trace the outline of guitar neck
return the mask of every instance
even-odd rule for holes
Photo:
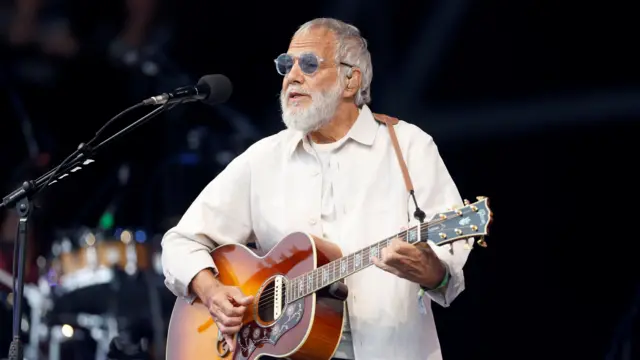
[[[478,197],[478,201],[472,204],[465,200],[466,206],[460,209],[439,213],[432,221],[415,226],[341,258],[335,260],[297,277],[290,279],[286,291],[286,301],[291,302],[311,294],[372,265],[371,257],[379,257],[382,250],[390,245],[392,239],[397,238],[411,244],[422,242],[431,241],[438,245],[449,243],[462,239],[467,239],[471,237],[482,237],[486,235],[493,216],[486,197]],[[479,240],[480,246],[486,246],[483,241]]]
[[[291,302],[303,297],[307,296],[333,283],[341,280],[359,271],[367,268],[373,264],[371,257],[379,257],[381,250],[389,246],[394,238],[398,238],[411,244],[426,240],[429,232],[428,224],[426,223],[411,228],[362,249],[351,254],[335,260],[304,274],[289,280],[289,284],[286,291],[287,302]]]

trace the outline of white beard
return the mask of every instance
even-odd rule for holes
[[[289,87],[286,93],[281,92],[280,99],[283,121],[287,128],[300,131],[306,134],[318,130],[331,121],[338,107],[342,93],[342,87],[339,81],[333,87],[325,91],[319,91],[312,93],[308,93],[297,87]],[[290,92],[295,92],[303,94],[307,94],[311,96],[311,103],[305,108],[292,102],[291,106],[288,102]]]

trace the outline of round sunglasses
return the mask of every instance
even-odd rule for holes
[[[277,72],[283,76],[287,75],[293,68],[296,59],[298,60],[298,64],[303,73],[310,75],[317,71],[324,59],[312,53],[305,53],[295,56],[284,53],[281,54],[274,60]],[[354,67],[353,65],[342,62],[338,64],[350,67]]]

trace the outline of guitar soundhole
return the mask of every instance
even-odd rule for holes
[[[259,293],[256,310],[258,321],[261,325],[269,325],[276,321],[280,317],[285,306],[285,300],[286,286],[282,276],[277,276],[268,280],[262,287]]]

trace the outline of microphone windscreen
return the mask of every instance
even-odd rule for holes
[[[209,87],[210,91],[208,97],[202,101],[210,105],[214,105],[226,102],[230,97],[232,93],[233,89],[232,83],[226,76],[219,74],[214,74],[212,75],[206,75],[200,78],[198,82],[198,86],[204,85]]]

